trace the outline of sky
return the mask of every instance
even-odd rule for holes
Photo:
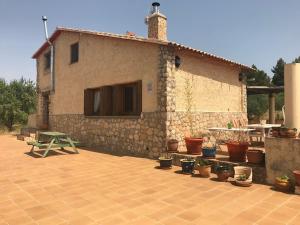
[[[259,69],[263,69],[269,76],[273,76],[271,69],[281,56],[288,64],[300,55],[300,31],[299,27],[300,15],[300,0],[214,0],[160,0],[161,5],[160,10],[168,19],[168,39],[201,50],[248,65],[255,64]],[[144,23],[144,19],[149,13],[152,1],[147,0],[49,0],[0,0],[0,77],[9,81],[23,77],[36,80],[36,70],[35,61],[31,58],[33,54],[44,42],[44,33],[41,17],[45,15],[48,19],[48,27],[50,35],[58,26],[87,29],[120,34],[124,34],[128,31],[147,37],[147,27]]]

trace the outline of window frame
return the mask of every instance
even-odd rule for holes
[[[70,64],[73,64],[79,62],[79,42],[77,42],[70,45]],[[72,55],[75,54],[73,51],[75,51],[76,50],[76,56]]]
[[[140,116],[142,112],[142,81],[141,80],[133,82],[117,84],[113,85],[99,86],[101,87],[85,89],[84,106],[84,115],[88,117],[88,116],[95,117],[112,117]],[[132,106],[132,111],[126,111],[125,89],[129,87],[133,87]],[[98,114],[93,112],[95,94],[99,89],[101,93],[100,96],[100,109]],[[86,94],[87,90],[89,93],[89,99],[87,99]]]

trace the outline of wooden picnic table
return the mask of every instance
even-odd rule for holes
[[[47,138],[48,141],[42,141],[38,140],[33,142],[29,142],[26,144],[32,145],[31,152],[30,150],[31,154],[34,150],[34,147],[42,148],[46,148],[45,152],[42,157],[46,157],[49,151],[52,150],[54,149],[52,148],[59,148],[64,151],[64,147],[72,147],[75,153],[79,153],[77,149],[73,140],[64,133],[58,132],[42,132],[40,133],[39,134],[39,139],[43,137]]]

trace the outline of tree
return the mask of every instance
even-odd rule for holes
[[[36,103],[36,90],[35,85],[32,81],[21,78],[19,81],[14,80],[8,84],[2,79],[0,79],[0,124],[4,125],[11,131],[15,123],[22,123],[22,124],[26,123],[28,115],[29,114],[35,111]]]
[[[295,63],[300,63],[300,55],[298,58],[294,58],[296,59],[292,62]]]
[[[285,62],[281,57],[277,62],[276,66],[273,67],[272,71],[274,75],[272,79],[272,84],[276,86],[283,86],[284,84],[284,68]]]
[[[255,65],[252,65],[252,68],[256,71],[252,71],[246,74],[247,76],[247,85],[252,86],[270,86],[270,78],[263,70],[259,70]]]

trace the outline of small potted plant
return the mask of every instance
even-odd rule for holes
[[[282,128],[278,127],[273,127],[271,131],[272,138],[273,137],[279,137],[280,135],[280,129]]]
[[[281,127],[280,130],[280,137],[287,138],[295,138],[297,134],[297,129],[295,128]]]
[[[166,153],[164,154],[162,154],[159,158],[160,168],[165,169],[171,168],[172,166],[172,156],[171,158],[170,154]]]
[[[204,141],[202,145],[202,156],[205,158],[215,158],[216,154],[216,143],[213,141],[212,141],[210,137],[206,137],[208,138],[204,138]]]
[[[247,155],[248,163],[256,164],[260,164],[264,163],[265,158],[265,154],[264,154],[263,150],[257,149],[250,149],[252,150],[247,150]]]
[[[211,171],[211,166],[210,162],[204,159],[202,159],[200,158],[197,162],[195,167],[199,172],[200,176],[205,177],[210,177]]]
[[[248,140],[248,136],[244,133],[246,132],[239,131],[238,134],[238,139],[236,140],[230,140],[226,142],[227,150],[228,148],[229,159],[230,161],[239,162],[245,162],[246,160],[246,153],[248,149],[249,145]]]
[[[167,148],[168,152],[172,153],[171,152],[175,153],[173,152],[178,152],[178,140],[174,139],[170,139],[171,140],[168,140],[167,144]]]
[[[275,179],[275,183],[274,185],[276,190],[283,192],[289,192],[291,189],[291,182],[290,178],[286,175],[282,175],[284,176],[276,177]]]
[[[217,165],[215,171],[216,169],[217,179],[222,182],[227,181],[227,180],[230,176],[231,174],[227,166]]]
[[[234,178],[236,185],[246,187],[248,187],[252,185],[252,169],[251,167],[239,166],[235,166],[234,169]]]
[[[182,169],[182,173],[187,174],[192,174],[194,169],[195,161],[194,159],[190,158],[184,158],[186,159],[182,159],[180,160]]]

